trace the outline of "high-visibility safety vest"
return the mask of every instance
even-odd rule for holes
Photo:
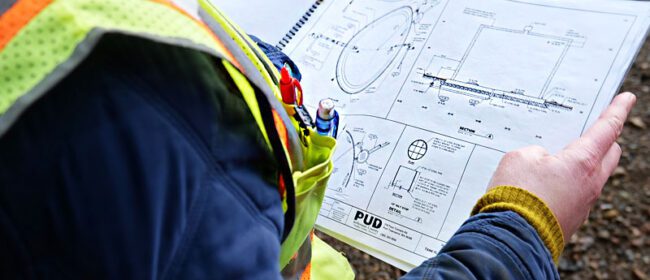
[[[92,50],[102,36],[111,32],[148,39],[158,43],[176,45],[210,54],[217,63],[222,63],[239,89],[267,143],[278,159],[280,168],[279,187],[285,212],[285,226],[279,264],[285,279],[349,279],[354,277],[352,270],[344,257],[313,235],[313,227],[322,202],[327,181],[332,170],[331,154],[335,144],[335,139],[311,133],[306,139],[297,122],[286,113],[290,108],[279,102],[278,72],[253,41],[207,0],[175,3],[164,0],[97,0],[91,1],[75,0],[63,1],[41,0],[0,1],[0,138],[6,133],[26,109],[73,70]]]

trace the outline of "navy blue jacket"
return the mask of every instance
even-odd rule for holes
[[[104,37],[90,57],[28,110],[0,141],[0,279],[280,279],[278,263],[283,224],[282,208],[276,185],[275,162],[244,103],[220,65],[212,62],[206,55],[177,47],[156,45],[144,39],[132,39],[120,34]],[[479,214],[468,221],[438,255],[411,272],[404,279],[440,278],[545,279],[558,278],[550,256],[534,230],[516,213]]]
[[[402,280],[429,279],[560,279],[550,253],[533,227],[528,224],[522,217],[511,211],[506,212],[490,213],[476,215],[467,220],[442,249],[437,256],[426,261],[403,277]]]
[[[111,35],[102,39],[94,53],[46,96],[31,107],[0,141],[0,279],[280,279],[278,263],[284,216],[278,191],[275,162],[242,98],[220,65],[202,54],[176,47],[158,45],[144,39],[128,39],[123,35]]]

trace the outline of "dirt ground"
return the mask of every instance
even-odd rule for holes
[[[620,165],[605,187],[601,198],[592,211],[588,220],[581,229],[570,241],[566,247],[559,265],[560,276],[564,279],[650,279],[650,137],[648,125],[650,125],[650,40],[648,40],[636,60],[625,81],[621,90],[636,93],[638,97],[638,102],[631,115],[619,141],[623,149],[623,154]],[[392,279],[399,278],[403,272],[356,249],[323,234],[318,233],[323,239],[345,254],[351,262],[356,273],[357,279]]]

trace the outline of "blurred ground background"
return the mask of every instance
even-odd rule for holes
[[[648,40],[636,60],[625,81],[621,90],[637,93],[638,101],[627,123],[622,136],[619,141],[623,149],[623,155],[619,166],[605,187],[602,196],[591,213],[589,219],[581,229],[570,241],[566,247],[558,268],[563,279],[650,279],[650,131],[648,127],[650,123],[650,40]],[[319,233],[322,238],[347,256],[354,268],[358,279],[370,279],[374,280],[399,278],[403,272],[356,249],[323,234]]]

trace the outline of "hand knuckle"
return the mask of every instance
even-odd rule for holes
[[[614,135],[617,136],[622,132],[622,129],[624,124],[624,120],[619,116],[614,116],[612,117],[607,119],[607,124],[610,130],[610,131],[614,132]]]
[[[590,173],[598,167],[598,161],[596,160],[596,156],[594,152],[590,150],[587,150],[582,153],[579,154],[577,160],[578,166],[582,171],[586,173]]]

